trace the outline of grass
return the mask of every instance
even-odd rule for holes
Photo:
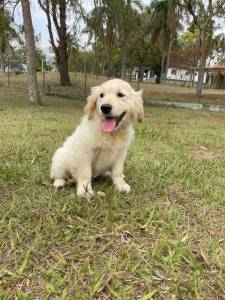
[[[24,92],[9,92],[0,90],[0,135],[1,139],[0,168],[0,299],[142,299],[225,299],[225,210],[224,206],[225,192],[225,115],[194,111],[152,108],[146,108],[145,124],[136,126],[136,138],[129,152],[125,170],[125,175],[132,188],[132,194],[123,195],[116,192],[109,181],[101,180],[94,182],[94,189],[106,192],[105,198],[96,196],[90,201],[78,199],[75,193],[75,187],[67,187],[57,192],[53,189],[49,177],[50,160],[54,151],[74,129],[78,123],[83,112],[83,103],[55,98],[45,98],[43,107],[28,106]]]
[[[225,105],[225,90],[211,89],[204,89],[203,96],[200,100],[195,96],[196,92],[196,87],[190,87],[190,88],[183,86],[173,84],[175,83],[167,84],[162,84],[158,85],[147,81],[145,81],[139,84],[139,89],[143,88],[144,94],[144,98],[146,102],[153,100],[185,102],[192,103],[199,103]],[[54,72],[46,72],[46,85],[45,89],[50,91],[55,92],[66,94],[79,95],[84,95],[84,78],[82,74],[76,73],[70,73],[72,83],[72,87],[63,87],[59,85],[59,77],[58,73]],[[26,88],[26,74],[22,74],[18,75],[11,75],[11,89],[17,89]],[[89,92],[89,88],[97,85],[108,79],[101,76],[97,79],[93,76],[89,75],[87,78],[87,92]],[[7,84],[7,76],[0,74],[0,85]],[[42,88],[42,77],[41,73],[38,73],[38,79],[40,87]],[[137,81],[132,81],[132,85],[136,90],[137,86]]]

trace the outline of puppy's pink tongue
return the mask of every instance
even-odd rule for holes
[[[101,130],[105,132],[112,132],[116,125],[116,118],[106,118],[103,122],[102,120],[101,126]]]

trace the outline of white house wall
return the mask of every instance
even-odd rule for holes
[[[173,80],[186,81],[190,81],[190,77],[191,75],[187,69],[181,68],[169,68],[168,71],[167,78]],[[194,80],[196,83],[198,80],[198,71],[195,71]],[[204,75],[204,79],[203,81],[205,84],[206,80],[207,74],[205,71]],[[173,73],[177,72],[176,73],[176,74]]]

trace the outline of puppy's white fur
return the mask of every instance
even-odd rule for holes
[[[77,196],[89,198],[93,195],[91,183],[93,177],[106,174],[110,172],[112,180],[118,191],[125,192],[130,192],[130,186],[124,181],[123,171],[124,163],[127,155],[127,151],[134,135],[134,131],[132,125],[135,120],[142,122],[144,116],[142,96],[142,91],[135,92],[128,83],[119,79],[115,79],[104,82],[101,86],[92,88],[91,94],[88,98],[88,102],[85,109],[86,113],[81,122],[74,132],[55,153],[52,160],[51,173],[51,178],[54,178],[54,186],[57,188],[64,186],[68,178],[72,176],[77,182]],[[112,105],[112,115],[116,117],[120,116],[124,112],[127,112],[117,127],[111,132],[105,132],[101,130],[101,124],[105,118],[101,110],[101,104],[108,104]],[[119,98],[118,93],[125,95]]]

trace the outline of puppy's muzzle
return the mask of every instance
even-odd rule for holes
[[[104,113],[102,114],[109,115],[111,113],[112,109],[112,105],[108,104],[102,104],[100,108],[102,109],[100,110]]]

